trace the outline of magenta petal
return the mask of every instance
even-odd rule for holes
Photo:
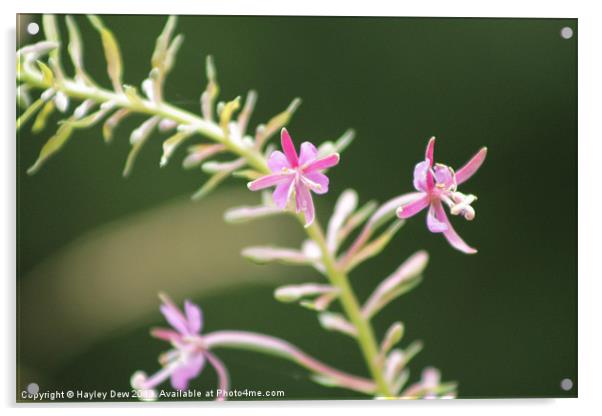
[[[448,228],[443,233],[446,238],[451,245],[458,250],[468,254],[473,254],[477,252],[477,250],[467,245],[462,239],[456,232],[453,228],[440,202],[435,208],[436,208],[438,218],[446,224]]]
[[[468,180],[480,167],[484,161],[487,153],[487,149],[488,148],[484,147],[475,155],[461,168],[456,172],[456,180],[458,185]]]
[[[201,372],[205,362],[205,357],[201,354],[197,354],[192,357],[185,363],[181,366],[174,370],[171,376],[171,384],[173,388],[179,390],[183,390],[187,389],[190,380],[197,377]]]
[[[251,191],[255,191],[263,189],[289,181],[292,175],[279,173],[275,173],[273,174],[264,176],[246,184]]]
[[[452,170],[447,165],[436,164],[433,169],[435,179],[437,183],[443,185],[445,189],[449,189],[454,183],[454,174]]]
[[[328,177],[324,174],[320,172],[311,172],[303,175],[303,177],[307,179],[313,183],[310,186],[311,190],[318,194],[324,194],[328,192],[329,181]]]
[[[288,160],[291,167],[297,167],[299,164],[297,153],[292,140],[287,130],[284,127],[281,132],[281,145],[285,155]]]
[[[421,211],[429,205],[429,196],[426,194],[417,194],[417,198],[410,202],[397,208],[397,216],[402,219],[406,219],[411,217]]]
[[[199,333],[201,329],[202,325],[202,315],[201,311],[199,307],[188,300],[186,300],[184,304],[184,308],[186,317],[188,322],[188,326],[190,333],[195,334]]]
[[[313,171],[326,169],[334,166],[338,164],[340,160],[340,155],[337,153],[335,153],[316,160],[308,164],[307,165],[304,170],[306,172],[313,172]]]
[[[308,188],[303,184],[297,184],[295,189],[296,193],[297,212],[301,211],[304,213],[305,221],[305,227],[309,226],[314,222],[315,212],[312,197],[310,192]]]
[[[282,170],[290,168],[290,165],[286,156],[282,152],[278,151],[273,151],[270,156],[267,163],[270,170],[274,173],[280,173]]]
[[[301,167],[307,163],[311,162],[317,158],[318,152],[317,148],[313,144],[309,142],[303,142],[300,149],[299,164]]]
[[[429,168],[430,166],[431,168],[434,163],[434,153],[435,137],[431,137],[427,145],[425,153],[425,160],[428,160],[430,164]]]
[[[170,342],[175,342],[179,341],[181,338],[181,334],[173,330],[164,328],[153,328],[151,331],[151,336],[152,336],[159,339]]]
[[[447,224],[437,217],[439,212],[436,207],[441,205],[441,201],[434,201],[429,208],[427,215],[427,227],[430,231],[434,233],[438,233],[446,231],[448,228]]]
[[[171,304],[164,304],[160,306],[160,310],[169,324],[181,334],[188,334],[188,328],[186,320],[182,313],[178,310],[176,306]]]
[[[413,176],[413,184],[416,190],[424,192],[429,192],[434,186],[434,181],[432,173],[430,168],[430,164],[428,160],[425,160],[415,165]]]
[[[275,189],[273,193],[273,200],[276,206],[281,209],[285,209],[287,205],[293,190],[294,181],[292,177],[289,177],[289,180],[278,184]]]

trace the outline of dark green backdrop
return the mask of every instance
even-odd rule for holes
[[[469,257],[451,249],[441,237],[427,232],[422,215],[410,221],[382,256],[362,266],[352,276],[362,298],[409,254],[424,247],[432,256],[422,284],[376,319],[376,328],[382,332],[392,320],[404,320],[408,339],[422,339],[427,346],[411,366],[413,381],[426,364],[439,367],[447,380],[460,381],[459,397],[571,397],[577,395],[577,19],[348,18],[183,16],[177,28],[187,36],[167,85],[167,98],[190,111],[198,111],[198,96],[204,87],[204,56],[214,54],[224,99],[230,99],[254,87],[260,94],[252,125],[266,120],[299,95],[304,101],[289,127],[293,137],[318,141],[335,138],[350,126],[357,130],[356,142],[344,152],[341,165],[331,171],[331,193],[318,200],[318,211],[325,217],[342,189],[356,188],[363,200],[384,200],[410,190],[413,165],[421,159],[428,136],[438,136],[437,159],[457,167],[485,144],[490,149],[485,165],[463,190],[478,195],[476,220],[470,223],[455,218],[454,224],[464,238],[479,249],[479,255]],[[157,136],[143,151],[131,178],[123,179],[120,174],[127,153],[129,132],[141,119],[133,119],[119,129],[114,142],[106,147],[98,129],[77,133],[65,149],[32,178],[25,173],[52,130],[33,136],[26,126],[18,136],[18,285],[21,309],[32,292],[22,289],[42,265],[101,226],[191,194],[205,178],[202,173],[180,170],[181,150],[168,168],[159,169],[160,143]],[[41,325],[33,329],[19,321],[19,390],[34,380],[44,388],[128,389],[129,376],[137,369],[155,370],[157,353],[166,346],[148,337],[147,327],[163,323],[157,309],[148,309],[145,321],[121,327],[72,354],[46,353],[39,334],[52,338]],[[312,312],[274,301],[271,293],[276,284],[288,282],[286,272],[276,283],[255,281],[267,268],[249,266],[245,275],[235,276],[228,290],[196,291],[189,295],[204,307],[208,330],[230,327],[267,332],[295,342],[308,352],[358,374],[365,371],[355,345],[344,337],[320,331]],[[220,353],[230,370],[235,388],[284,388],[288,398],[350,397],[348,392],[314,385],[305,372],[288,363],[251,353],[228,351]],[[166,19],[159,16],[104,16],[120,42],[125,64],[124,82],[138,85],[146,76],[155,39]],[[85,18],[77,16],[86,45],[85,60],[89,72],[108,86],[100,43]],[[220,222],[221,213],[204,201],[194,206],[198,215],[213,220],[216,231],[188,230],[209,247],[229,225]],[[52,309],[29,307],[18,312],[39,322],[60,320]],[[216,378],[208,370],[193,386],[211,388]],[[245,185],[232,179],[217,195],[228,195]],[[238,260],[239,246],[222,252],[225,262]],[[567,393],[560,388],[562,378],[572,378],[576,386]],[[165,284],[153,282],[152,292],[168,288],[173,276],[165,275]],[[576,35],[567,41],[559,35],[562,27],[571,26]],[[85,291],[80,297],[81,306],[94,301],[94,291]],[[220,275],[220,269],[207,270],[198,262],[199,275]],[[33,42],[20,25],[19,44]],[[40,21],[40,16],[20,16],[21,22]],[[307,269],[301,277],[312,280],[319,278]],[[249,228],[238,225],[235,232],[245,236]],[[300,242],[298,229],[287,240]],[[249,240],[266,244],[260,233]],[[99,285],[96,290],[126,290]],[[130,287],[132,298],[143,296]]]

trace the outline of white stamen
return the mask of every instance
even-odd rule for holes
[[[476,196],[472,195],[465,195],[459,192],[455,192],[450,195],[453,200],[453,205],[450,205],[450,211],[452,215],[462,215],[465,219],[470,221],[474,219],[476,214],[474,208],[470,204],[476,200]]]

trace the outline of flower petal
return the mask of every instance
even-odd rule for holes
[[[286,182],[287,182],[291,179],[291,175],[287,174],[279,173],[275,173],[273,174],[267,175],[248,183],[247,186],[251,191],[255,191],[263,189]]]
[[[294,188],[294,181],[292,177],[290,177],[289,180],[278,184],[275,189],[273,193],[273,199],[274,203],[277,207],[281,209],[285,209],[291,196],[292,192]]]
[[[399,207],[396,212],[399,218],[404,219],[411,217],[421,211],[429,205],[429,198],[427,194],[421,193],[416,193],[416,199],[405,204]]]
[[[424,192],[428,192],[432,190],[434,186],[434,180],[430,166],[430,161],[426,160],[416,164],[413,174],[413,184],[416,190]]]
[[[434,177],[438,185],[443,185],[445,189],[448,189],[454,185],[455,178],[454,173],[452,169],[445,165],[440,164],[436,164],[433,169]]]
[[[437,215],[441,221],[447,224],[447,230],[443,232],[444,235],[450,244],[455,248],[465,253],[469,254],[473,254],[477,252],[477,250],[467,245],[462,239],[456,232],[453,228],[440,202],[436,207]]]
[[[429,167],[431,167],[434,163],[434,153],[435,137],[431,137],[427,145],[425,153],[425,160],[429,161],[430,163]]]
[[[327,156],[316,160],[306,165],[304,172],[308,173],[313,171],[326,169],[334,166],[338,164],[340,160],[340,156],[337,152]]]
[[[186,317],[188,322],[188,326],[190,333],[194,334],[198,334],[201,330],[203,321],[202,318],[202,313],[199,307],[188,300],[186,300],[184,304],[184,309]]]
[[[164,328],[153,328],[150,332],[153,337],[166,341],[170,342],[174,342],[179,341],[181,337],[180,333],[170,329]]]
[[[160,310],[169,324],[181,334],[188,334],[188,328],[186,320],[184,316],[176,306],[170,303],[165,303],[160,306]]]
[[[281,145],[285,155],[289,162],[289,163],[292,168],[297,167],[299,164],[298,156],[292,140],[287,130],[284,127],[281,132]]]
[[[198,376],[204,367],[205,357],[201,354],[195,354],[186,362],[174,370],[171,376],[171,384],[174,389],[181,390],[186,390],[190,380]]]
[[[303,177],[311,181],[310,186],[311,190],[318,194],[324,194],[328,192],[329,181],[328,177],[324,174],[316,171],[304,174]]]
[[[458,185],[468,180],[480,167],[484,161],[487,153],[487,149],[488,148],[484,147],[475,155],[461,168],[456,172],[456,180]]]
[[[305,221],[305,227],[309,226],[314,222],[315,212],[312,197],[308,187],[301,183],[298,183],[295,188],[296,194],[297,212],[301,211],[304,213]]]
[[[299,160],[299,165],[302,166],[316,159],[318,154],[318,150],[312,143],[308,142],[304,142],[301,144]]]
[[[437,217],[439,215],[436,209],[436,205],[441,205],[441,201],[434,201],[430,206],[427,215],[427,227],[431,232],[436,233],[440,233],[446,231],[448,228],[447,224]]]
[[[290,165],[286,156],[280,151],[273,151],[268,159],[268,166],[270,170],[274,173],[280,173],[282,170],[290,168]]]

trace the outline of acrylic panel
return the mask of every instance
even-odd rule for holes
[[[249,16],[17,15],[17,402],[236,400],[322,400],[392,398],[525,398],[577,397],[577,19],[562,19]]]

